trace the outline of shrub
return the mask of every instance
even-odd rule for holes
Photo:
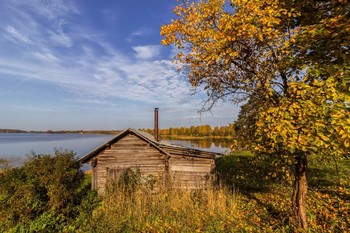
[[[0,184],[0,231],[4,231],[12,229],[14,231],[22,231],[21,229],[29,229],[32,231],[59,231],[69,224],[73,224],[76,218],[82,211],[91,212],[93,208],[89,208],[82,206],[85,198],[89,197],[90,187],[84,179],[84,173],[80,170],[80,166],[76,159],[74,152],[67,150],[57,150],[56,148],[54,155],[48,154],[38,154],[32,153],[22,167],[8,168],[4,169],[0,176],[1,183]]]

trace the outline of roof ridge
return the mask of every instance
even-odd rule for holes
[[[147,142],[161,152],[166,155],[167,159],[171,157],[171,153],[167,152],[165,147],[167,147],[170,149],[185,150],[194,152],[205,153],[204,157],[206,157],[210,155],[210,157],[215,157],[215,156],[220,154],[221,153],[217,153],[188,147],[178,145],[163,143],[155,140],[153,136],[149,133],[132,128],[128,128],[117,134],[117,135],[100,146],[96,147],[96,148],[85,155],[78,159],[78,162],[83,163],[87,162],[99,153],[109,147],[120,139],[128,134],[128,133],[132,133],[141,139]],[[189,157],[190,156],[198,157],[197,153],[188,153]]]

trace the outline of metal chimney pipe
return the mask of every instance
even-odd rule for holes
[[[159,108],[155,108],[154,111],[154,137],[155,141],[159,142],[157,141],[159,141],[159,138],[158,127],[159,129],[158,122],[159,124],[158,119],[158,114]]]

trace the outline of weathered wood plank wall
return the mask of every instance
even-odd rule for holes
[[[129,134],[112,145],[97,156],[96,157],[97,161],[96,165],[93,169],[93,185],[95,189],[97,189],[98,193],[103,194],[105,190],[105,187],[109,179],[115,178],[116,175],[112,175],[108,176],[108,174],[114,174],[117,172],[121,172],[128,168],[140,169],[141,175],[146,176],[151,175],[157,178],[162,178],[165,174],[166,168],[165,155],[158,150],[136,136],[131,134]]]
[[[196,150],[165,144],[159,144],[135,132],[131,132],[111,142],[111,145],[105,144],[102,150],[99,150],[90,161],[93,168],[92,188],[98,191],[99,194],[103,194],[108,180],[117,179],[120,174],[128,168],[139,169],[142,176],[153,176],[163,182],[168,182],[172,181],[171,185],[178,188],[195,189],[201,188],[211,184],[212,180],[212,173],[215,167],[215,162],[213,153]]]
[[[192,157],[173,154],[169,160],[169,167],[170,175],[172,179],[175,186],[188,189],[195,189],[202,188],[210,184],[212,180],[211,173],[215,166],[214,159]]]

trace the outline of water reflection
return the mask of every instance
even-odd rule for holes
[[[187,147],[191,148],[207,150],[208,151],[222,153],[227,153],[230,151],[230,147],[232,144],[232,140],[228,138],[198,138],[182,139],[170,137],[165,137],[167,138],[162,138],[162,141],[173,144]]]
[[[32,133],[20,134],[19,133],[13,134],[0,133],[0,159],[4,159],[11,162],[12,165],[19,165],[23,163],[27,157],[26,157],[32,150],[38,154],[43,153],[53,153],[55,148],[64,148],[72,150],[76,152],[78,156],[82,156],[109,140],[115,135],[93,135],[85,134],[87,135],[75,134],[36,134]],[[170,137],[162,138],[162,141],[177,145],[219,153],[228,153],[230,150],[231,140],[226,138],[195,138],[181,139]]]

